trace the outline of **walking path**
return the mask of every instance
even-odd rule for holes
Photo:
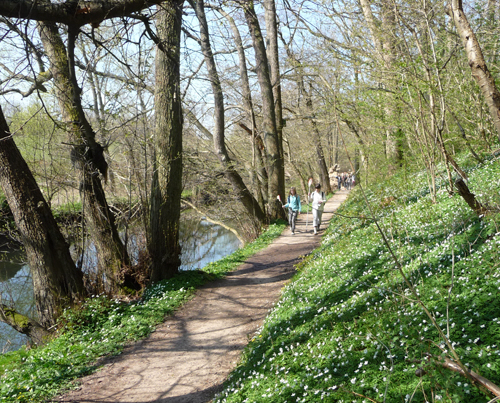
[[[111,358],[98,373],[83,378],[81,388],[55,400],[59,402],[123,402],[205,403],[211,400],[238,361],[241,353],[250,338],[262,324],[264,319],[279,297],[282,286],[295,274],[294,266],[304,256],[320,245],[322,230],[316,237],[312,233],[312,216],[309,212],[309,223],[306,232],[306,214],[299,215],[295,236],[288,229],[268,247],[254,255],[225,278],[208,284],[197,290],[196,295],[163,324],[148,338],[129,347],[119,356]],[[334,212],[347,196],[348,191],[339,191],[326,203],[323,218],[323,229]]]

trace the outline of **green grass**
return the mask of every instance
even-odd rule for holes
[[[69,202],[60,205],[54,206],[52,208],[53,215],[57,218],[63,218],[67,216],[71,216],[75,214],[80,214],[83,210],[83,206],[81,201],[67,201]],[[109,204],[112,204],[116,206],[124,206],[125,208],[131,204],[136,204],[136,199],[132,203],[128,197],[116,196],[108,199]]]
[[[76,201],[78,202],[69,202],[52,208],[53,214],[55,218],[63,217],[77,213],[80,213],[82,210],[82,205],[81,201]]]
[[[189,190],[183,190],[181,196],[181,198],[189,198],[193,195],[193,191],[191,189]]]
[[[215,402],[416,402],[488,402],[492,397],[483,393],[466,378],[439,365],[439,360],[452,355],[403,281],[390,254],[373,222],[369,220],[336,216],[331,222],[321,246],[302,263],[296,276],[285,288],[281,298],[245,351],[241,364],[234,370]],[[421,299],[449,338],[461,361],[471,369],[500,386],[500,229],[498,213],[479,219],[458,195],[450,197],[442,185],[436,205],[432,203],[423,172],[398,176],[369,190],[367,194],[394,252]],[[496,207],[500,204],[500,162],[493,160],[482,165],[469,168],[469,186],[483,202]],[[346,216],[369,216],[368,212],[358,187],[338,212]],[[386,207],[379,201],[394,195],[394,201]],[[423,378],[415,375],[419,367],[425,371]]]
[[[56,395],[66,388],[72,388],[74,379],[94,371],[98,368],[97,359],[101,357],[119,354],[128,343],[148,336],[163,319],[191,296],[196,288],[213,279],[222,277],[242,263],[250,256],[269,245],[286,227],[283,221],[270,226],[258,239],[221,260],[209,264],[201,271],[183,272],[172,279],[158,282],[145,291],[140,301],[131,303],[110,300],[100,295],[87,300],[80,309],[66,311],[60,321],[60,328],[57,338],[44,347],[27,351],[23,349],[0,356],[0,401],[34,401],[38,402]]]

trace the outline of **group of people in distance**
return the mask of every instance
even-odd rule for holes
[[[343,187],[343,189],[350,190],[355,184],[355,174],[353,173],[344,172],[343,173],[339,173],[336,177],[338,184],[337,186],[340,191]]]
[[[326,200],[325,193],[321,189],[321,184],[315,184],[315,191],[308,193],[308,203],[311,202],[313,219],[313,231],[316,236],[320,227],[324,206]],[[288,217],[292,235],[295,235],[295,229],[297,216],[300,214],[301,204],[300,196],[296,192],[296,187],[291,187],[287,200],[287,203],[283,205],[283,208],[288,208]]]

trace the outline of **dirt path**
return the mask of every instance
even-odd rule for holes
[[[293,266],[299,261],[300,257],[308,254],[320,244],[322,230],[318,236],[312,235],[311,214],[309,214],[309,224],[306,232],[306,214],[301,214],[297,222],[296,235],[291,235],[289,228],[267,248],[250,257],[247,262],[223,279],[208,284],[198,290],[193,298],[163,324],[148,338],[129,347],[120,355],[109,360],[100,371],[83,379],[81,388],[55,400],[59,402],[133,402],[204,403],[210,401],[230,372],[236,365],[249,337],[261,326],[268,312],[279,298],[284,283],[292,277],[295,271]],[[323,223],[329,221],[333,213],[347,196],[348,191],[337,192],[327,203],[323,216]]]

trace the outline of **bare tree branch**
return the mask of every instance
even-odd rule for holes
[[[0,15],[10,18],[17,18],[56,23],[60,23],[77,28],[89,23],[97,24],[104,20],[129,15],[163,2],[165,0],[119,0],[93,1],[71,0],[60,3],[53,3],[47,0],[2,0],[0,3]]]

